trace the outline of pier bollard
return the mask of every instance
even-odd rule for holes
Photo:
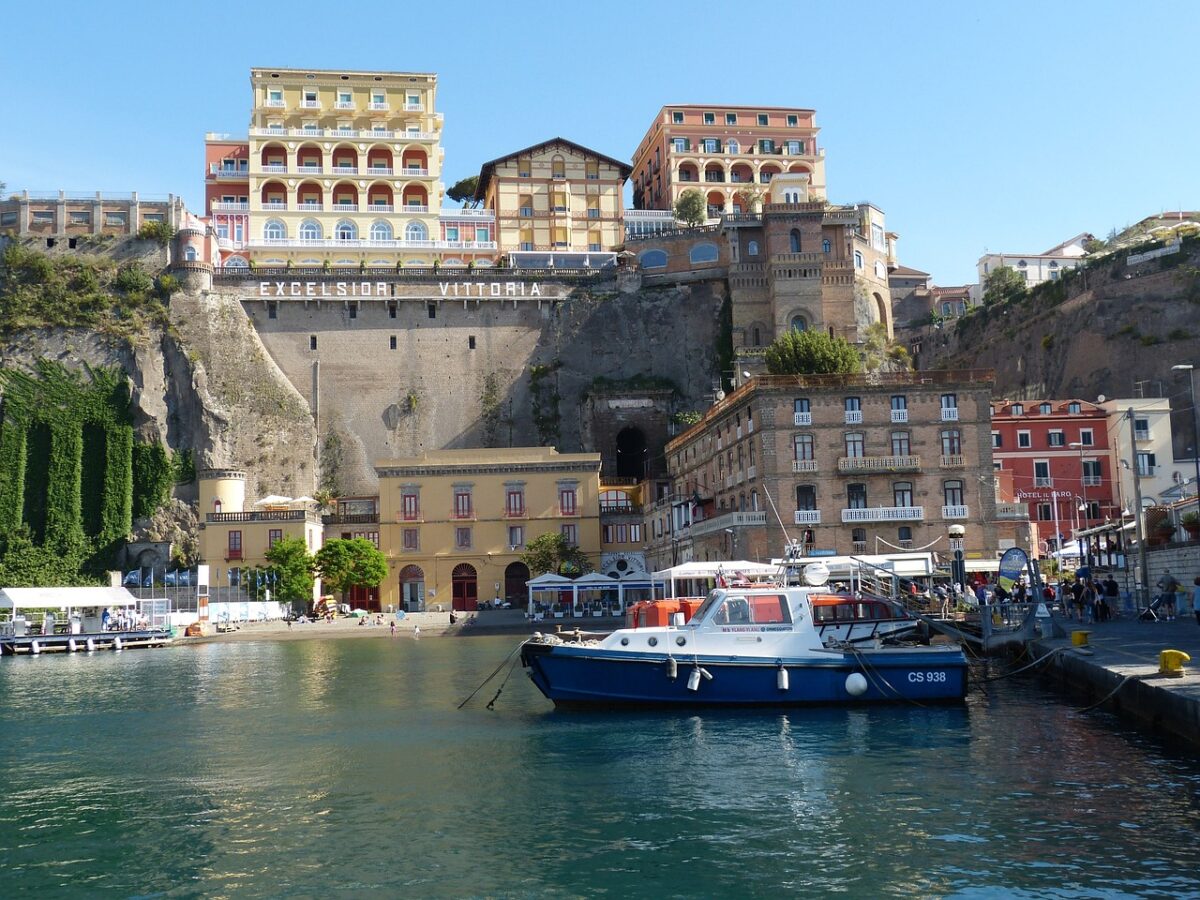
[[[1071,632],[1071,642],[1074,647],[1084,647],[1088,646],[1091,632],[1087,630],[1076,630]]]
[[[73,638],[68,639],[68,647],[69,651],[73,653],[77,651],[78,648],[76,640]]]
[[[40,655],[41,649],[38,641],[34,640],[31,644],[31,655]]]
[[[1160,652],[1159,661],[1160,665],[1159,674],[1166,677],[1183,677],[1185,673],[1183,664],[1190,661],[1190,655],[1185,652],[1172,649],[1165,649]]]
[[[95,643],[94,639],[89,637],[86,642],[86,648],[88,652],[94,652],[95,648]]]
[[[114,638],[113,647],[114,651],[120,651],[123,649],[123,645],[122,641],[120,637]]]

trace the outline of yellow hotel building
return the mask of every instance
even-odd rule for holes
[[[475,198],[495,215],[499,252],[508,253],[514,267],[546,265],[552,255],[556,266],[600,266],[624,240],[623,187],[631,171],[630,165],[558,137],[487,162],[481,168]]]
[[[441,134],[442,116],[435,112],[437,76],[430,73],[327,71],[253,68],[251,72],[253,103],[248,139],[248,243],[251,260],[263,266],[365,266],[428,265],[440,256],[443,243],[439,215],[443,195]],[[471,255],[474,242],[454,247]],[[494,242],[487,241],[486,256],[494,256]]]
[[[519,607],[525,603],[530,572],[520,558],[528,543],[544,533],[563,533],[599,566],[601,545],[599,511],[601,458],[598,453],[561,454],[552,448],[506,448],[502,449],[433,451],[418,457],[380,461],[375,466],[379,479],[380,548],[389,561],[389,577],[380,587],[381,607],[416,611],[433,608],[470,610],[499,596]]]

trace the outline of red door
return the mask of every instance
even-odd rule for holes
[[[452,609],[460,611],[477,611],[477,581],[475,569],[466,563],[455,568],[452,575]]]

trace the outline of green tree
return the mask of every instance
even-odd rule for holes
[[[703,223],[707,217],[707,205],[704,197],[697,189],[690,189],[683,192],[676,201],[674,208],[675,217],[689,227],[695,227]]]
[[[814,330],[799,331],[792,329],[782,335],[767,348],[765,355],[769,374],[774,375],[839,374],[854,374],[861,372],[861,363],[858,353],[845,339],[838,337],[832,338],[822,331]]]
[[[528,567],[532,577],[548,573],[568,576],[584,575],[593,570],[590,560],[577,546],[570,543],[561,533],[548,532],[529,541],[521,558]]]
[[[1027,292],[1026,281],[1013,267],[1002,266],[993,270],[985,277],[983,285],[983,304],[987,306],[1012,302],[1022,299]]]
[[[478,187],[478,176],[470,176],[460,180],[448,189],[446,193],[449,198],[466,206],[469,204],[473,206],[477,205],[475,194]]]
[[[286,537],[276,542],[266,553],[265,557],[273,566],[278,575],[278,581],[276,585],[276,600],[307,605],[311,601],[314,583],[313,566],[313,558],[308,552],[306,542],[298,537]]]
[[[314,569],[326,586],[342,594],[353,587],[377,587],[387,574],[387,558],[369,541],[362,538],[329,540],[316,554],[314,560]]]

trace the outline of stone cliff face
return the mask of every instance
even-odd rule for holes
[[[344,495],[376,492],[375,461],[443,448],[554,445],[567,453],[585,449],[585,400],[598,376],[617,382],[638,376],[657,385],[674,384],[681,408],[698,408],[715,377],[723,282],[708,282],[672,288],[643,288],[625,294],[614,284],[571,288],[547,298],[510,300],[442,298],[435,283],[399,301],[369,297],[354,307],[339,301],[282,300],[274,304],[246,296],[244,289],[222,287],[205,301],[225,310],[240,303],[270,356],[319,421],[322,472]]]
[[[1193,268],[1200,260],[1200,253],[1194,249],[1178,258],[1127,267],[1122,259],[1089,269],[1084,278],[1076,279],[1060,303],[1051,298],[1033,298],[998,309],[985,309],[943,329],[923,328],[919,338],[920,349],[917,361],[920,368],[992,367],[996,369],[996,396],[1012,399],[1049,397],[1094,400],[1101,394],[1111,398],[1135,396],[1135,382],[1150,381],[1152,394],[1170,395],[1186,391],[1170,370],[1173,364],[1200,360],[1200,326],[1197,322],[1200,288]]]
[[[13,334],[0,341],[0,366],[28,369],[37,358],[54,359],[74,369],[84,365],[121,368],[129,378],[134,428],[140,441],[159,441],[173,449],[192,448],[196,467],[243,467],[253,474],[247,492],[311,493],[314,488],[314,429],[305,403],[271,362],[239,304],[224,305],[185,290],[172,297],[169,323],[166,327],[152,326],[131,339],[76,329],[34,329]],[[189,500],[194,486],[181,492]]]

